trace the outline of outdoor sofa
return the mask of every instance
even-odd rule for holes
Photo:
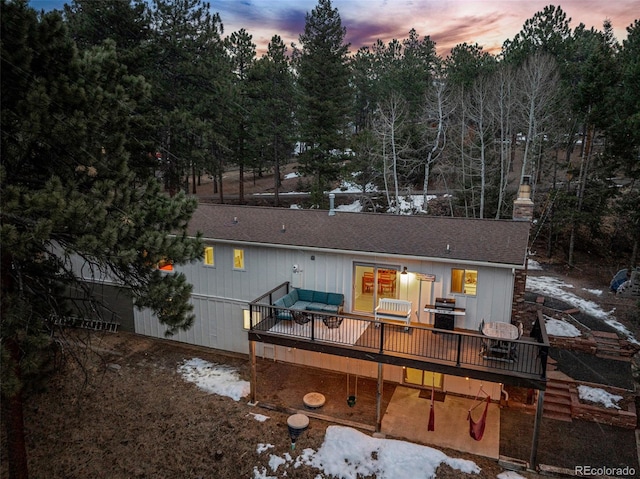
[[[275,301],[273,305],[289,309],[276,309],[276,318],[279,320],[293,320],[295,311],[302,311],[332,313],[338,314],[342,312],[344,301],[344,294],[311,290],[307,289],[295,288],[289,293]]]

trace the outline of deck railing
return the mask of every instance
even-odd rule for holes
[[[265,340],[267,336],[283,337],[376,353],[386,355],[407,357],[420,361],[471,368],[487,368],[498,373],[519,374],[546,379],[546,362],[549,346],[543,319],[539,316],[536,320],[530,337],[517,340],[501,340],[501,348],[510,353],[506,355],[493,355],[487,347],[491,338],[476,332],[442,330],[422,325],[406,325],[393,322],[377,321],[372,318],[347,314],[336,314],[317,312],[306,312],[297,315],[296,320],[277,320],[278,312],[295,310],[272,306],[274,300],[289,292],[289,283],[284,283],[250,303],[251,330]]]

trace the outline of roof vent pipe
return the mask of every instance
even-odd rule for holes
[[[336,214],[335,209],[335,195],[334,193],[330,193],[329,196],[329,201],[330,205],[329,212],[329,216],[333,216]]]

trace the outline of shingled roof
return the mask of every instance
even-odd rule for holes
[[[306,210],[211,204],[201,203],[189,223],[189,234],[201,233],[206,240],[254,243],[269,245],[284,245],[332,250],[364,252],[415,257],[492,263],[517,267],[525,265],[530,223],[525,221],[474,219],[415,215],[411,216],[368,213],[337,212],[331,217],[326,210]],[[448,244],[450,252],[446,252]]]

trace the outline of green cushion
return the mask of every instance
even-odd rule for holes
[[[289,293],[282,298],[285,307],[291,307],[295,302]]]
[[[297,290],[298,298],[300,301],[305,301],[312,302],[313,300],[313,296],[314,292],[312,290],[304,289],[299,289]]]
[[[327,303],[328,293],[326,292],[317,291],[313,291],[313,297],[312,301],[316,303]]]
[[[322,303],[314,302],[312,303],[311,303],[306,306],[306,310],[311,311],[324,311],[324,307],[325,309],[327,307],[326,303]]]
[[[286,310],[278,309],[277,308],[275,313],[278,320],[291,320],[292,316],[290,312]],[[285,307],[286,307],[284,299],[284,297],[283,297],[275,301],[274,302],[274,306]]]
[[[339,306],[337,305],[325,305],[323,309],[321,310],[324,312],[338,313],[339,309]]]
[[[278,320],[291,320],[294,318],[293,317],[290,311],[286,310],[278,310],[278,312],[276,316]]]
[[[289,292],[288,297],[289,295],[293,302],[294,303],[295,303],[299,300],[298,291],[297,289],[293,289],[293,290]]]
[[[327,302],[327,304],[335,306],[339,306],[343,303],[344,299],[344,295],[340,293],[328,293]]]

